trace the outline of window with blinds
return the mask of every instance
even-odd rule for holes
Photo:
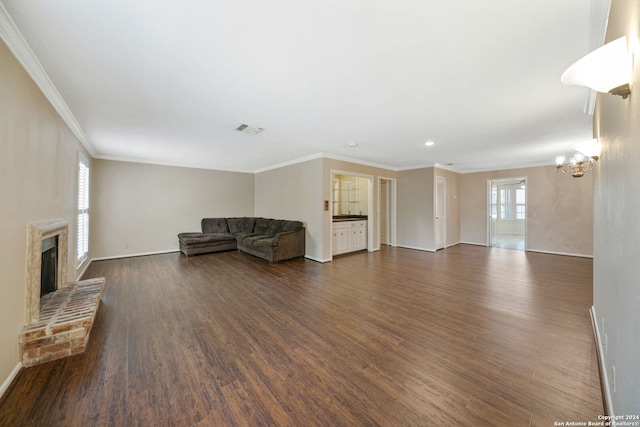
[[[88,161],[81,156],[79,161],[78,178],[78,200],[77,223],[77,266],[81,265],[88,257],[89,239],[89,170]]]

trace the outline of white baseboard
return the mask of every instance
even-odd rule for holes
[[[93,259],[91,259],[87,261],[81,271],[77,274],[76,279],[78,281],[79,281],[86,271],[90,265],[92,263]]]
[[[171,250],[157,251],[141,253],[131,254],[118,255],[105,257],[92,258],[90,262],[97,261],[116,259],[135,257],[154,255],[170,253],[179,252],[179,249],[173,249]]]
[[[530,249],[526,249],[527,252],[532,252],[549,254],[565,256],[579,257],[586,258],[593,258],[593,255],[570,253],[561,252],[549,251]]]
[[[457,243],[450,244],[445,246],[445,248],[447,248],[455,246],[460,244],[463,242],[455,242]]]
[[[309,259],[316,262],[323,263],[330,262],[333,260],[331,259],[323,259],[310,256],[306,255],[305,254],[305,258]]]
[[[601,388],[603,395],[603,399],[606,406],[605,408],[606,415],[614,416],[613,411],[612,399],[607,373],[606,362],[604,356],[603,346],[598,325],[597,316],[593,305],[590,310],[591,319],[596,343],[597,357],[599,366],[601,383],[602,383]]]
[[[14,380],[22,368],[22,364],[18,363],[11,372],[9,376],[7,378],[0,386],[0,401],[4,395],[7,391]]]
[[[485,243],[470,242],[464,241],[458,242],[461,244],[473,245],[487,247],[487,244]]]
[[[437,252],[433,249],[430,249],[418,247],[415,247],[403,245],[398,244],[397,247],[409,249],[416,250],[424,251],[429,252]]]

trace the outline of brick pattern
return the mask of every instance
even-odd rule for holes
[[[65,287],[45,296],[41,302],[40,315],[39,320],[25,326],[21,331],[19,336],[20,352],[22,364],[27,367],[84,352],[97,311],[106,279],[98,278],[68,283]]]

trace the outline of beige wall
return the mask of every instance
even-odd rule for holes
[[[446,247],[460,243],[460,174],[439,168],[435,167],[435,175],[444,177],[446,180],[446,191],[447,195],[446,204]]]
[[[87,153],[82,146],[28,75],[14,58],[4,43],[0,41],[0,180],[0,234],[2,241],[0,248],[0,292],[2,296],[0,300],[0,390],[18,364],[18,334],[25,322],[25,301],[27,224],[61,217],[69,222],[69,263],[67,269],[69,282],[76,278],[76,228],[77,166],[78,152]]]
[[[306,228],[306,256],[317,261],[322,261],[322,221],[323,215],[322,182],[322,159],[317,159],[255,174],[255,210],[256,216],[303,221]]]
[[[378,226],[377,225],[379,220],[378,213],[379,185],[378,181],[380,177],[394,179],[396,178],[396,172],[391,170],[329,158],[322,158],[322,201],[326,200],[331,201],[332,183],[332,171],[336,172],[340,172],[352,175],[363,175],[372,176],[373,183],[373,196],[372,201],[373,211],[368,213],[368,219],[370,226],[372,241],[372,248],[377,249],[380,247]],[[327,261],[332,259],[331,248],[331,238],[332,216],[331,208],[329,211],[323,211],[322,250],[322,260]]]
[[[434,168],[420,168],[422,169],[407,170],[398,172],[398,192],[397,196],[398,206],[397,210],[398,226],[397,245],[404,247],[416,249],[434,251],[435,247],[434,224],[434,196],[435,174]]]
[[[554,166],[547,166],[465,174],[461,175],[460,218],[461,242],[486,245],[487,241],[487,223],[488,215],[487,180],[526,177],[527,181],[527,250],[586,256],[593,256],[593,234],[592,199],[593,175],[589,174],[581,178],[574,178],[557,171]]]
[[[103,160],[95,159],[93,163],[92,177],[91,240],[93,258],[112,257],[174,250],[178,249],[177,233],[200,230],[200,222],[203,217],[254,216],[254,175],[250,174]]]
[[[602,145],[602,153],[594,185],[594,308],[601,340],[607,337],[607,348],[603,356],[614,413],[618,415],[640,414],[640,365],[637,360],[640,349],[640,171],[638,164],[640,154],[640,0],[616,0],[612,2],[607,30],[606,43],[625,35],[631,48],[635,54],[635,66],[633,75],[632,94],[625,100],[617,96],[598,94],[594,123],[594,134],[599,138]],[[613,372],[616,368],[616,391],[613,390]]]

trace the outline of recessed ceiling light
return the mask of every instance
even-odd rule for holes
[[[424,142],[424,146],[429,147],[435,145],[435,142],[431,140]]]
[[[358,145],[358,143],[352,142],[350,143],[349,143],[346,145],[350,148],[356,148]]]
[[[252,126],[245,124],[241,124],[236,130],[240,131],[241,132],[250,134],[254,135],[259,133],[263,131],[265,129],[258,127]]]

